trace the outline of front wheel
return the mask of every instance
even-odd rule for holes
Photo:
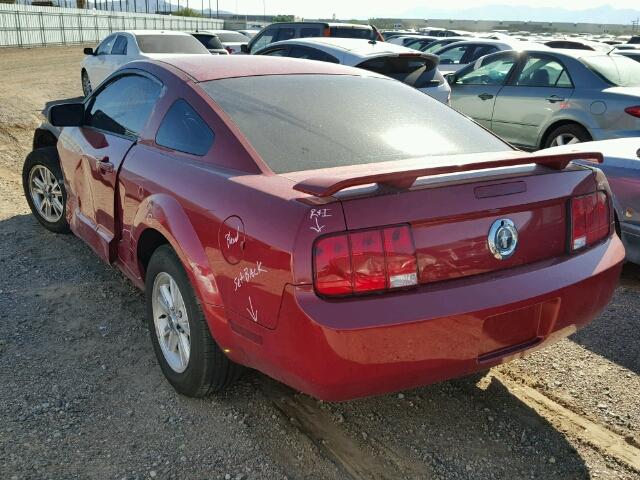
[[[56,148],[52,147],[44,147],[33,151],[27,156],[23,165],[22,177],[24,193],[32,213],[41,224],[50,231],[57,233],[69,233],[69,225],[66,219],[66,201],[67,197]]]
[[[169,245],[158,247],[151,257],[147,271],[145,285],[148,324],[156,357],[165,376],[175,390],[184,395],[192,397],[201,397],[221,390],[234,381],[241,373],[242,367],[229,360],[211,336],[207,323],[181,262]]]
[[[579,143],[590,141],[592,140],[588,132],[582,126],[575,124],[567,124],[555,128],[548,136],[543,147],[546,148]]]

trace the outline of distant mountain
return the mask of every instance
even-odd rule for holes
[[[507,5],[490,5],[479,7],[474,7],[465,9],[418,7],[407,10],[402,14],[402,18],[410,18],[470,20],[505,20],[550,22],[613,24],[629,24],[640,17],[640,10],[628,9],[617,9],[610,6],[604,6],[580,10],[570,10],[562,8],[534,7]]]

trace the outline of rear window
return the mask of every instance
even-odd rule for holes
[[[581,58],[580,61],[602,78],[609,83],[616,86],[635,87],[640,86],[640,63],[634,61],[624,56],[610,55],[603,55],[601,56],[593,56]]]
[[[154,34],[150,35],[136,35],[136,40],[138,44],[140,51],[144,53],[160,54],[164,53],[171,54],[206,54],[208,52],[199,41],[189,35],[169,35]]]
[[[250,39],[246,36],[238,32],[218,32],[217,35],[222,43],[233,42],[248,43]]]
[[[206,48],[210,50],[220,50],[225,49],[220,41],[215,35],[199,34],[195,34],[194,37]]]
[[[374,39],[373,29],[369,28],[345,27],[330,27],[330,36],[334,37],[345,38],[368,39]]]
[[[442,155],[505,151],[510,149],[507,145],[457,112],[415,89],[389,79],[344,75],[280,75],[223,79],[200,84],[208,94],[230,116],[262,158],[274,172],[279,173]]]

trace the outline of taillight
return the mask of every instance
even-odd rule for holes
[[[625,112],[628,114],[638,118],[640,118],[640,106],[630,106],[632,107],[625,108]]]
[[[324,237],[317,241],[314,248],[314,283],[317,294],[327,296],[341,296],[385,291],[400,288],[411,287],[417,285],[417,262],[411,229],[407,224],[386,228],[362,230],[349,233],[345,232]]]
[[[609,202],[606,192],[599,191],[594,193],[577,197],[571,198],[571,243],[570,247],[572,251],[579,250],[595,243],[607,237],[610,231],[610,223]]]
[[[323,31],[323,36],[325,37],[329,37],[331,36],[331,32],[330,27],[325,27]]]
[[[233,52],[233,49],[229,47],[224,47],[226,51],[230,54],[234,53]]]

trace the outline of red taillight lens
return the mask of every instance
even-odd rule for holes
[[[403,288],[417,285],[417,263],[411,228],[407,225],[378,229],[372,229],[328,236],[317,241],[314,251],[314,283],[317,294],[327,296],[340,296],[383,291],[398,288]]]
[[[625,111],[626,113],[635,117],[640,118],[640,106],[633,106],[625,109]]]
[[[571,243],[571,250],[576,251],[601,240],[609,235],[610,227],[609,201],[606,192],[599,191],[591,194],[573,198],[571,201],[571,218],[572,222]]]
[[[331,32],[330,27],[325,27],[323,31],[323,36],[325,37],[329,37],[331,36]]]
[[[344,295],[352,293],[353,289],[352,282],[352,276],[350,252],[349,244],[347,235],[339,235],[323,238],[316,243],[314,251],[315,273],[315,285],[317,292],[323,295]]]

